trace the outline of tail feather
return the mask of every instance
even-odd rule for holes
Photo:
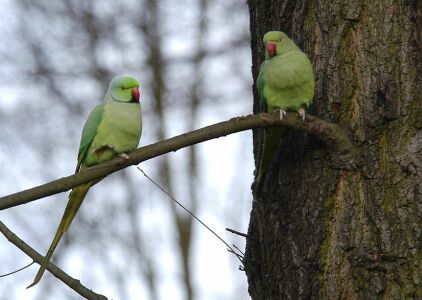
[[[58,229],[47,253],[43,260],[41,265],[36,275],[32,284],[27,287],[27,289],[37,284],[41,279],[44,273],[52,255],[60,240],[62,236],[68,229],[73,219],[81,205],[89,189],[94,182],[90,182],[77,187],[72,190],[69,196],[69,200],[60,223]]]
[[[257,190],[258,194],[259,194],[265,181],[266,175],[269,167],[273,159],[281,138],[284,132],[284,128],[276,127],[270,127],[265,129],[265,132],[263,146],[263,151],[261,157],[257,179]]]

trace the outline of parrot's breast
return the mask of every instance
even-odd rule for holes
[[[293,51],[283,55],[273,58],[265,63],[263,71],[264,81],[265,82],[263,92],[266,99],[269,111],[279,108],[286,110],[292,110],[297,111],[300,107],[309,105],[312,100],[314,93],[314,88],[315,84],[312,66],[306,55],[300,51]]]
[[[108,160],[121,153],[125,153],[134,150],[138,146],[142,130],[142,126],[140,105],[136,103],[126,103],[112,102],[106,104],[104,109],[103,118],[98,127],[97,132],[92,142],[88,151],[86,161],[87,165],[94,165]]]

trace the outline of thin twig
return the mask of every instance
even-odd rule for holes
[[[233,246],[233,247],[237,249],[239,252],[240,253],[244,256],[244,252],[239,249],[234,243]]]
[[[46,268],[56,277],[76,292],[83,297],[87,299],[98,300],[108,300],[105,296],[96,293],[82,285],[79,280],[75,279],[71,277],[50,261]],[[41,264],[43,257],[10,230],[0,220],[0,232],[13,244],[30,257],[37,263]]]
[[[247,238],[248,236],[248,235],[235,230],[229,228],[225,228],[225,230],[237,235]]]
[[[32,261],[32,262],[25,266],[19,269],[6,274],[0,275],[0,278],[9,276],[10,275],[17,273],[27,268],[36,262],[34,261]]]
[[[188,209],[184,206],[178,201],[168,192],[156,182],[151,178],[138,166],[137,165],[138,170],[142,172],[145,177],[150,181],[158,188],[183,209],[208,230],[223,243],[224,243],[226,247],[227,247],[229,252],[233,253],[239,260],[243,265],[243,263],[241,257],[238,253],[236,253],[232,247],[214,231],[202,221],[194,214]]]

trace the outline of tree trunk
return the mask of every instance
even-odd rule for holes
[[[342,125],[359,150],[356,167],[346,169],[339,167],[332,161],[322,143],[304,132],[290,130],[281,141],[260,194],[255,193],[249,228],[245,258],[245,270],[248,278],[249,292],[253,299],[422,299],[422,188],[421,184],[422,164],[422,117],[421,113],[422,71],[422,1],[341,1],[337,0],[301,1],[249,0],[254,80],[264,56],[263,34],[270,30],[281,30],[287,33],[312,60],[316,77],[316,90],[311,112],[320,118]],[[261,153],[263,130],[255,130],[254,135],[255,162],[258,167]],[[258,113],[258,94],[254,87],[254,111]]]

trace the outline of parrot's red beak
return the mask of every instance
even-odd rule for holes
[[[131,91],[132,99],[133,100],[137,102],[141,101],[140,100],[140,95],[139,88],[137,87],[134,88],[133,87]]]
[[[267,42],[266,44],[266,48],[268,53],[270,57],[273,57],[275,55],[276,51],[276,44],[273,42]]]

